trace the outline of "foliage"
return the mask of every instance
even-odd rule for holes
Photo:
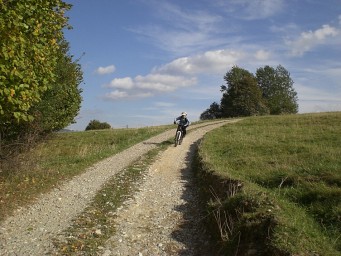
[[[221,90],[223,94],[221,101],[221,106],[222,112],[224,117],[228,117],[249,116],[262,114],[266,112],[266,108],[263,102],[261,91],[257,84],[255,77],[251,73],[244,69],[234,66],[225,76],[224,78],[228,86],[221,86]]]
[[[297,95],[293,87],[293,81],[290,77],[289,73],[283,66],[279,65],[275,69],[271,67],[267,66],[257,69],[256,74],[258,84],[262,90],[263,96],[270,111],[270,114],[283,114],[296,113],[298,112]]]
[[[221,118],[222,116],[220,105],[216,102],[213,102],[208,109],[207,109],[201,114],[200,119],[201,120],[207,120],[212,119]]]
[[[32,0],[10,0],[6,1],[2,0],[0,4],[1,13],[0,18],[0,110],[0,122],[1,126],[9,123],[25,121],[30,121],[34,118],[29,112],[30,108],[42,99],[42,95],[56,80],[55,69],[58,59],[58,54],[59,48],[58,43],[63,37],[62,29],[67,27],[67,19],[64,15],[65,11],[69,9],[69,5],[60,0],[48,0],[44,1]]]
[[[81,91],[78,87],[82,80],[82,72],[79,64],[72,61],[72,56],[68,56],[68,44],[65,40],[60,43],[57,65],[55,69],[56,78],[55,81],[42,95],[41,101],[37,102],[29,109],[27,113],[34,118],[31,122],[21,122],[19,123],[13,120],[9,123],[3,125],[1,129],[3,133],[3,140],[6,141],[9,146],[15,141],[25,144],[28,144],[28,139],[34,141],[41,135],[47,134],[53,131],[57,131],[72,123],[80,108],[81,100]]]
[[[288,71],[283,66],[279,65],[275,69],[271,67],[267,66],[257,69],[256,77],[248,71],[237,66],[233,66],[231,70],[227,72],[224,78],[226,85],[221,85],[221,92],[223,93],[220,106],[214,106],[220,108],[223,117],[251,116],[256,115],[272,114],[276,115],[281,114],[289,114],[298,113],[297,94],[293,87],[293,82]],[[209,119],[213,118],[211,107],[202,113],[202,119]]]
[[[82,90],[78,88],[78,87],[82,81],[82,76],[83,74],[80,66],[77,62],[72,60],[72,56],[69,55],[69,44],[64,40],[59,43],[60,44],[56,68],[55,69],[56,78],[54,83],[50,87],[42,96],[41,101],[32,107],[29,112],[34,118],[34,126],[38,128],[41,132],[46,133],[52,131],[57,131],[65,127],[74,122],[74,119],[78,114],[82,100],[81,95]]]
[[[260,229],[264,231],[261,220],[257,216],[269,221],[267,243],[268,248],[276,248],[287,254],[275,253],[269,255],[341,255],[340,235],[341,191],[341,152],[339,148],[341,137],[340,129],[341,121],[341,112],[312,114],[253,117],[247,118],[233,125],[227,125],[205,136],[200,148],[200,156],[209,176],[215,175],[221,178],[215,185],[208,182],[208,178],[204,176],[204,183],[208,188],[212,184],[212,189],[219,190],[220,185],[233,183],[221,189],[223,193],[218,193],[221,204],[214,206],[215,211],[219,210],[221,218],[221,226],[224,222],[235,231],[230,235],[231,239],[223,243],[224,245],[236,242],[235,237],[242,242],[248,239],[247,227],[258,223]],[[252,238],[247,245],[254,247],[256,242]],[[258,230],[254,227],[253,232],[257,234]],[[237,189],[232,184],[240,184]]]
[[[106,122],[101,122],[97,120],[91,120],[85,129],[86,131],[89,130],[96,130],[105,129],[109,129],[111,128],[110,124],[109,124]]]

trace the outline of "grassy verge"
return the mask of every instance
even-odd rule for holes
[[[211,215],[211,220],[217,223],[215,232],[220,241],[220,247],[228,253],[240,255],[248,254],[267,255],[341,255],[341,148],[341,112],[329,113],[246,118],[242,121],[235,124],[225,126],[206,136],[199,150],[199,157],[203,172],[200,173],[206,195],[211,194],[209,204]]]
[[[162,126],[158,127],[150,127],[135,129],[121,129],[53,134],[51,137],[30,150],[17,156],[17,157],[6,162],[1,162],[0,171],[0,221],[12,213],[16,209],[29,203],[42,193],[47,191],[56,186],[60,183],[77,175],[84,171],[86,168],[103,159],[119,152],[137,143],[173,127],[174,126]]]
[[[153,162],[161,150],[164,150],[174,142],[170,140],[162,143],[161,145],[145,154],[141,158],[121,172],[117,174],[99,191],[91,204],[77,218],[73,220],[71,227],[66,230],[62,235],[63,239],[54,243],[59,255],[93,255],[98,254],[98,250],[104,249],[103,245],[115,232],[115,218],[117,209],[120,208],[127,199],[132,197],[138,189],[145,174],[148,170],[149,165]]]

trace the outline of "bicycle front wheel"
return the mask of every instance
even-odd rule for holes
[[[180,144],[181,140],[181,131],[177,131],[175,139],[175,147]]]

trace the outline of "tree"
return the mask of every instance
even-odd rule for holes
[[[80,109],[82,99],[81,94],[82,90],[78,87],[83,80],[83,74],[80,66],[77,62],[72,60],[73,56],[69,55],[69,45],[67,41],[63,40],[59,44],[59,52],[57,61],[57,65],[54,72],[56,77],[55,81],[42,96],[41,101],[32,107],[28,113],[34,117],[33,125],[43,133],[47,133],[51,131],[56,131],[65,127],[74,122],[74,119],[77,115]]]
[[[257,81],[259,86],[262,90],[262,94],[266,104],[269,109],[270,114],[285,114],[296,113],[298,112],[297,95],[293,87],[293,81],[290,77],[289,73],[283,66],[279,65],[275,69],[269,66],[257,69],[256,74]]]
[[[208,109],[205,110],[200,116],[200,120],[207,120],[212,119],[221,118],[222,116],[220,105],[216,102],[213,102]]]
[[[105,129],[109,129],[111,128],[110,124],[109,124],[105,122],[103,122],[103,123],[97,120],[91,120],[85,129],[86,131],[89,130],[96,130]]]
[[[63,37],[63,28],[67,27],[67,19],[63,14],[72,6],[60,0],[6,0],[0,0],[0,8],[1,12],[0,19],[0,120],[0,126],[13,122],[32,121],[33,117],[29,112],[30,108],[42,99],[42,96],[55,81],[56,77],[54,72],[58,59],[58,52],[59,48],[58,43]]]
[[[223,85],[221,86],[221,90],[223,94],[221,101],[222,116],[226,117],[249,116],[263,114],[267,113],[267,109],[263,101],[261,91],[257,84],[257,81],[253,75],[248,71],[244,69],[235,66],[223,77],[227,84],[227,86]]]

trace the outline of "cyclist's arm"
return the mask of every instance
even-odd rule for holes
[[[190,123],[188,119],[185,120],[187,121],[186,124],[184,126],[186,127],[190,125]]]

